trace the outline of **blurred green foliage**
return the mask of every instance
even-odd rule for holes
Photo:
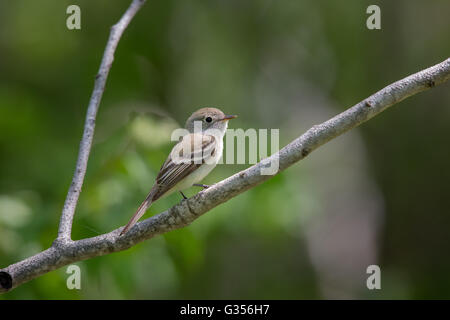
[[[450,95],[447,84],[411,98],[354,131],[362,143],[353,144],[348,135],[337,140],[351,143],[328,154],[321,151],[265,183],[212,210],[186,228],[160,236],[122,252],[77,263],[82,269],[82,290],[67,290],[65,268],[47,274],[3,295],[0,299],[218,299],[223,298],[312,299],[328,297],[383,298],[450,298],[449,226]],[[213,105],[240,116],[229,125],[235,128],[280,128],[281,147],[300,134],[303,130],[338,113],[390,83],[450,56],[450,1],[324,1],[222,0],[201,1],[149,0],[126,31],[118,47],[98,115],[95,140],[73,227],[73,239],[95,236],[125,224],[149,190],[160,167],[172,147],[170,135],[198,106]],[[87,105],[109,31],[127,7],[130,1],[92,1],[18,0],[0,2],[0,268],[50,247],[56,235],[59,216],[73,173]],[[325,265],[317,259],[310,230],[330,216],[325,212],[344,213],[351,210],[352,199],[373,199],[372,193],[360,189],[337,208],[328,204],[342,197],[345,188],[340,177],[369,184],[380,194],[378,200],[363,202],[363,208],[377,207],[380,224],[370,223],[368,228],[377,235],[370,247],[377,258],[369,261],[382,267],[382,291],[368,291],[365,286],[365,269],[360,269],[356,286],[347,287],[341,275],[341,257],[351,265],[359,254],[344,256],[330,247]],[[365,27],[367,5],[378,4],[382,11],[382,30],[369,30]],[[343,238],[356,244],[368,233],[358,227],[345,229],[350,218],[341,230],[336,223],[336,241]],[[203,182],[212,184],[248,166],[244,165],[221,165]],[[81,9],[81,30],[66,29],[66,7],[77,3]],[[161,212],[181,200],[177,194],[155,202],[145,217]],[[323,106],[320,116],[308,117]],[[190,196],[199,190],[194,187],[186,193]],[[318,179],[319,172],[327,172],[326,177]],[[324,185],[332,191],[322,195]],[[354,165],[354,155],[361,161]]]

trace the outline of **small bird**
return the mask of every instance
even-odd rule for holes
[[[180,140],[173,148],[167,159],[163,164],[149,193],[129,222],[123,229],[119,235],[125,234],[142,216],[151,205],[155,201],[174,192],[179,191],[185,200],[186,198],[182,191],[194,185],[207,188],[207,185],[196,184],[208,175],[217,164],[222,155],[223,149],[223,140],[228,124],[228,120],[236,118],[236,115],[225,115],[220,109],[207,107],[197,110],[186,121],[185,127],[189,133],[183,136]]]

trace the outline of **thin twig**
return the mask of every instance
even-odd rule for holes
[[[78,158],[73,178],[66,198],[61,216],[56,243],[63,243],[71,241],[71,232],[75,210],[82,187],[86,171],[94,133],[96,117],[97,113],[105,87],[106,81],[114,59],[114,54],[119,41],[123,33],[135,15],[145,2],[147,0],[133,0],[130,5],[117,24],[112,26],[109,38],[103,56],[100,67],[95,79],[94,89],[89,102],[82,139],[80,144]]]
[[[62,243],[55,243],[48,249],[31,257],[0,270],[0,292],[14,288],[30,280],[50,271],[75,262],[127,249],[140,242],[166,232],[186,226],[203,214],[222,203],[265,181],[273,176],[259,174],[268,160],[258,163],[202,191],[195,196],[174,206],[168,210],[145,220],[135,225],[124,237],[118,237],[122,227],[109,233],[90,238]],[[388,108],[408,97],[446,82],[450,79],[450,58],[443,62],[407,77],[388,86],[331,119],[319,125],[314,126],[301,136],[270,157],[269,161],[279,158],[279,173],[308,155],[315,149],[351,129],[365,122]]]

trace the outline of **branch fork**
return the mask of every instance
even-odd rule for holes
[[[112,27],[89,104],[75,172],[64,205],[59,224],[58,235],[51,247],[31,257],[0,270],[0,293],[8,291],[43,274],[72,263],[128,249],[138,243],[164,233],[187,226],[206,212],[272,177],[260,173],[264,163],[260,162],[200,192],[196,195],[179,203],[168,210],[137,223],[125,236],[119,237],[122,227],[105,234],[90,238],[73,241],[71,237],[73,218],[85,175],[94,133],[96,116],[105,87],[107,77],[113,61],[116,47],[124,31],[137,12],[144,4],[146,0],[133,0],[119,22]],[[410,96],[444,83],[450,79],[450,57],[442,62],[389,85],[350,108],[321,124],[313,126],[305,133],[265,160],[274,160],[277,156],[279,163],[279,173],[307,156],[318,147],[367,121],[373,117]]]

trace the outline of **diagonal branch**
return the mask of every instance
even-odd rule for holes
[[[112,26],[110,34],[96,79],[93,91],[89,102],[82,139],[80,144],[78,158],[73,178],[66,198],[61,216],[56,242],[66,242],[71,241],[71,232],[75,210],[82,187],[92,144],[95,126],[96,116],[105,87],[106,81],[112,64],[114,59],[114,54],[119,41],[123,33],[135,15],[145,2],[147,0],[133,0],[130,5],[117,24]]]
[[[315,126],[270,157],[202,191],[195,196],[174,206],[168,210],[139,223],[124,236],[118,237],[122,227],[104,235],[75,241],[55,242],[50,248],[31,257],[0,270],[0,292],[4,292],[20,285],[43,274],[71,263],[127,249],[140,242],[166,232],[186,226],[203,214],[224,202],[267,180],[272,176],[260,174],[262,168],[266,166],[269,160],[279,160],[279,173],[304,158],[315,149],[349,130],[367,121],[391,106],[413,95],[444,83],[450,79],[450,57],[443,62],[407,77],[388,86],[324,123]]]

